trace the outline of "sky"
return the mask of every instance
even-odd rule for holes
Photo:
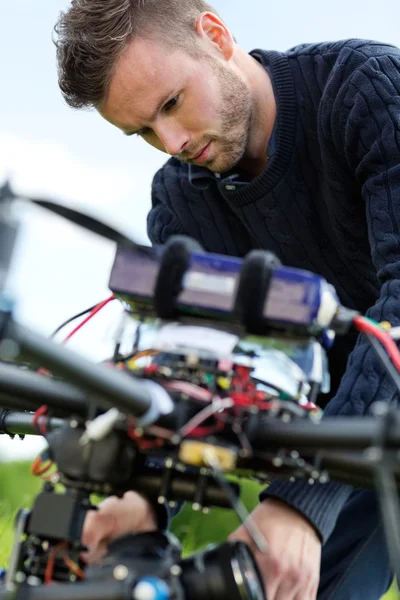
[[[81,209],[110,223],[141,242],[147,243],[146,216],[150,208],[150,189],[152,177],[165,161],[165,156],[138,139],[127,138],[93,111],[76,111],[66,105],[58,88],[52,30],[60,11],[68,7],[67,0],[0,0],[0,89],[0,185],[9,177],[15,190],[22,194],[41,195]],[[14,213],[21,223],[9,283],[16,302],[15,319],[47,337],[64,319],[110,296],[108,281],[116,246],[42,210],[17,202]],[[232,31],[238,43],[247,51],[257,48],[285,50],[300,43],[317,42],[355,37],[391,43],[400,46],[400,2],[396,0],[336,0],[330,3],[313,0],[274,2],[267,0],[214,0],[213,4]],[[115,301],[109,305],[71,340],[70,348],[96,362],[109,355],[122,310]],[[44,445],[42,441],[31,437],[22,442],[0,436],[0,456],[4,459],[31,455]]]

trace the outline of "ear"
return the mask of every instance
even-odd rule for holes
[[[234,40],[230,31],[220,18],[215,14],[211,12],[203,12],[196,19],[195,29],[198,36],[205,42],[212,45],[213,49],[223,54],[225,60],[230,60],[234,51]]]

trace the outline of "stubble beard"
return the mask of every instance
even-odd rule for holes
[[[221,104],[223,108],[221,112],[221,132],[216,141],[218,148],[216,155],[207,166],[212,171],[218,173],[224,173],[234,168],[244,157],[249,141],[252,118],[252,101],[250,92],[243,81],[235,74],[227,71],[218,64],[216,68],[218,71],[218,77],[221,93]]]
[[[249,90],[239,76],[223,67],[213,58],[206,56],[205,58],[212,68],[214,75],[218,81],[221,101],[220,124],[220,132],[214,136],[209,136],[203,140],[203,147],[210,142],[213,142],[213,158],[202,165],[214,173],[224,173],[232,169],[241,161],[245,154],[249,141],[252,119],[252,98]],[[185,160],[185,156],[180,158],[184,162],[197,163],[191,160]]]

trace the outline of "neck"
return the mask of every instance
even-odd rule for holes
[[[267,150],[269,141],[273,131],[277,112],[276,102],[270,77],[268,73],[262,65],[250,55],[243,52],[241,58],[243,62],[243,72],[246,74],[248,86],[253,98],[253,109],[249,135],[249,139],[245,153],[240,163],[240,167],[247,171],[251,176],[256,176],[265,170],[268,158]]]

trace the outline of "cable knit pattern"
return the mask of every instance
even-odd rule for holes
[[[153,188],[153,207],[148,216],[148,232],[152,243],[163,243],[171,234],[184,233],[198,239],[208,251],[243,256],[252,248],[261,247],[275,252],[284,264],[311,270],[322,275],[335,286],[343,304],[378,320],[388,320],[394,325],[400,325],[400,50],[390,45],[364,40],[346,40],[339,42],[298,46],[285,53],[254,50],[251,54],[271,70],[277,102],[276,150],[263,173],[249,183],[230,176],[215,177],[203,168],[207,185],[199,189],[189,167],[172,158],[155,176]],[[375,400],[395,401],[395,390],[364,339],[347,336],[337,340],[329,357],[334,391],[325,411],[325,415],[364,415]],[[261,497],[278,497],[299,510],[314,526],[324,541],[332,533],[338,514],[353,488],[335,482],[310,486],[306,483],[275,480]],[[348,355],[347,368],[342,378]]]

